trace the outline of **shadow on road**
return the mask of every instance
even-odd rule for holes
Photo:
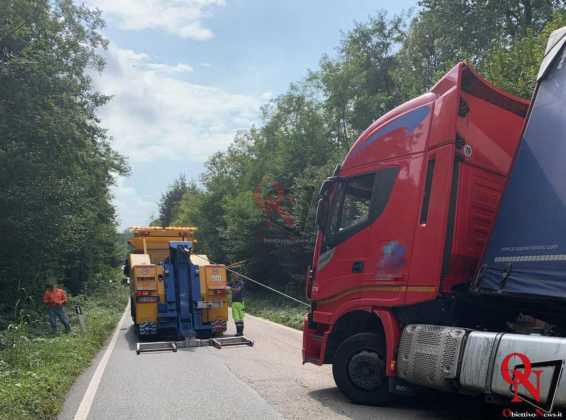
[[[309,392],[309,396],[317,400],[323,405],[340,415],[349,417],[353,419],[367,419],[369,415],[376,418],[383,415],[385,410],[391,410],[391,417],[399,418],[406,409],[406,419],[428,418],[462,420],[490,419],[501,418],[502,407],[487,404],[480,398],[467,397],[455,394],[433,393],[420,395],[414,398],[400,397],[383,408],[371,407],[364,407],[363,413],[356,410],[355,414],[347,412],[346,407],[351,406],[360,407],[353,404],[336,388],[327,388]]]
[[[138,341],[138,339],[135,331],[135,327],[134,325],[130,325],[125,335],[130,350],[136,350],[136,345]]]

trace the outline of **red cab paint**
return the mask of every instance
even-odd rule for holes
[[[358,138],[331,179],[324,184],[319,209],[320,226],[313,255],[313,270],[307,283],[307,293],[313,307],[305,319],[303,341],[303,361],[318,364],[331,363],[339,345],[353,334],[375,328],[385,339],[387,376],[395,376],[395,359],[401,328],[408,322],[418,321],[419,308],[449,299],[461,287],[469,282],[485,246],[518,142],[529,103],[493,87],[465,63],[458,63],[428,93],[403,104],[379,118]]]

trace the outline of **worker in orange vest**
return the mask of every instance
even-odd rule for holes
[[[49,322],[54,333],[57,333],[57,317],[64,326],[65,332],[69,333],[71,330],[70,324],[67,316],[64,310],[64,305],[67,301],[67,297],[64,290],[56,287],[55,283],[49,283],[46,288],[43,298],[43,302],[47,305],[48,309]]]

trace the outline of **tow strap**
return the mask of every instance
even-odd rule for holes
[[[309,304],[296,298],[284,293],[269,286],[250,277],[243,274],[233,269],[229,266],[225,266],[226,270],[238,275],[245,279],[254,283],[269,290],[282,296],[297,303],[305,306],[310,308]],[[206,261],[201,256],[195,255],[197,257],[204,261]],[[241,266],[242,262],[236,264]]]

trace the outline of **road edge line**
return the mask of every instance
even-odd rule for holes
[[[265,318],[250,314],[251,313],[246,313],[245,316],[248,316],[255,319],[269,323],[282,328],[285,329],[292,331],[296,333],[301,334],[303,333],[303,331],[275,322]]]
[[[114,331],[110,342],[97,366],[95,371],[84,394],[80,404],[74,417],[74,420],[86,420],[88,416],[97,391],[108,362],[115,346],[118,338],[121,326],[126,318],[129,306],[129,303],[128,303]]]

